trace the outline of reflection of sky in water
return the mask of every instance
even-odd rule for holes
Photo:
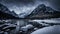
[[[34,20],[32,21],[40,22],[45,21],[43,22],[54,23],[60,23],[60,19],[46,19],[44,20]]]

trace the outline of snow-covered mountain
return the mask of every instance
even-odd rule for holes
[[[31,14],[28,15],[24,18],[51,18],[60,17],[60,12],[55,10],[50,7],[43,5],[45,4],[41,4],[37,6],[38,7],[34,9],[31,13]]]
[[[0,11],[3,12],[10,14],[11,12],[7,7],[1,4],[0,5]]]
[[[0,17],[1,19],[10,18],[18,18],[16,17],[17,15],[15,12],[11,11],[5,6],[1,4],[0,5]]]
[[[14,18],[12,17],[16,18],[14,17],[21,18],[49,18],[53,17],[51,18],[56,17],[60,17],[60,11],[57,11],[53,9],[50,7],[46,6],[43,4],[38,5],[30,14],[30,12],[26,13],[27,12],[21,13],[18,15],[13,11],[11,11],[5,6],[1,4],[0,5],[0,16],[1,14],[0,18],[6,18],[4,17],[9,18]],[[3,15],[3,16],[2,17],[2,15]]]

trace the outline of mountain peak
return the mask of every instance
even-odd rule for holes
[[[47,6],[43,4],[41,4],[37,6],[31,13],[32,14],[30,14],[24,18],[47,18],[56,17],[60,17],[56,15],[59,15],[60,12],[59,12],[55,10],[50,7]]]
[[[44,12],[46,10],[46,6],[43,4],[38,5],[33,11],[32,11],[30,15],[28,15],[28,17],[31,16],[39,14],[42,12]]]
[[[42,8],[40,7],[45,7],[45,5],[43,4],[41,4],[36,7]]]
[[[10,19],[16,18],[20,18],[15,16],[16,14],[15,13],[10,11],[7,7],[0,3],[0,18],[3,19],[9,19],[12,18]],[[3,16],[2,17],[2,15],[3,15]]]

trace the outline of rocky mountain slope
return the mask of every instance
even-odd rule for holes
[[[53,9],[50,7],[46,6],[43,4],[40,5],[36,7],[38,8],[36,8],[31,12],[32,13],[25,17],[26,18],[32,18],[33,19],[40,18],[44,19],[42,18],[55,18],[60,17],[60,11],[57,11]]]
[[[13,19],[18,18],[18,16],[15,12],[11,11],[5,6],[1,4],[0,5],[0,19]]]

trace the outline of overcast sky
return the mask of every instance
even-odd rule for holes
[[[31,12],[34,8],[40,4],[44,4],[53,8],[57,10],[60,10],[60,0],[0,0],[0,3],[4,4],[6,6],[12,11],[13,10],[18,14],[24,12],[29,13],[27,12]]]

